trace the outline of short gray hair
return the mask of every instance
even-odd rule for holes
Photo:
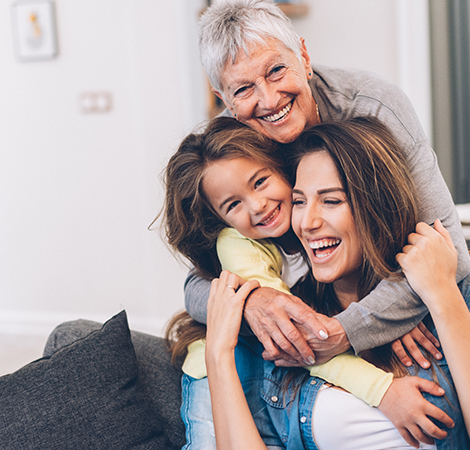
[[[295,31],[289,18],[276,6],[272,0],[220,0],[207,9],[200,19],[199,46],[201,62],[212,86],[222,92],[221,75],[229,58],[234,63],[241,48],[248,54],[246,43],[254,43],[265,44],[271,39],[278,40],[295,53],[298,59],[301,60],[301,45],[300,38]]]

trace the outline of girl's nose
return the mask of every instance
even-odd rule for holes
[[[265,198],[261,196],[257,196],[250,199],[250,206],[253,213],[256,214],[263,212],[266,207],[267,202]]]

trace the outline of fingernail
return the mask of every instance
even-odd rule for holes
[[[406,363],[405,361],[405,366],[409,367],[413,364],[412,363],[411,361],[407,361]]]
[[[311,356],[310,355],[307,359],[308,364],[313,365],[315,364],[315,359]]]
[[[438,351],[435,355],[435,358],[439,360],[442,359],[443,355],[439,352]]]
[[[442,388],[439,388],[438,390],[439,394],[444,394],[445,392],[446,391]]]
[[[320,330],[319,334],[322,338],[326,340],[327,338],[328,340],[328,335],[324,330]]]
[[[427,362],[423,363],[423,367],[427,369],[428,368],[430,367],[430,363],[426,361]]]

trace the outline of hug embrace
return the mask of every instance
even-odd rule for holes
[[[467,429],[470,425],[470,358],[466,352],[470,343],[469,284],[469,257],[452,200],[439,171],[434,154],[405,95],[395,87],[366,73],[312,66],[304,42],[295,33],[290,22],[270,0],[237,0],[215,4],[201,17],[200,56],[214,91],[228,107],[224,115],[211,121],[201,132],[189,134],[170,161],[166,173],[167,192],[163,217],[168,243],[193,265],[185,285],[187,310],[172,321],[168,334],[175,359],[184,358],[182,418],[186,426],[186,449],[258,449],[366,449],[411,448],[468,449]],[[412,363],[401,342],[417,362]],[[423,355],[415,342],[423,343]]]

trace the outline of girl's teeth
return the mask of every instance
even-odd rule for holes
[[[260,222],[261,225],[265,225],[271,221],[278,213],[279,212],[279,208],[277,208],[269,218],[268,218],[262,222]]]

